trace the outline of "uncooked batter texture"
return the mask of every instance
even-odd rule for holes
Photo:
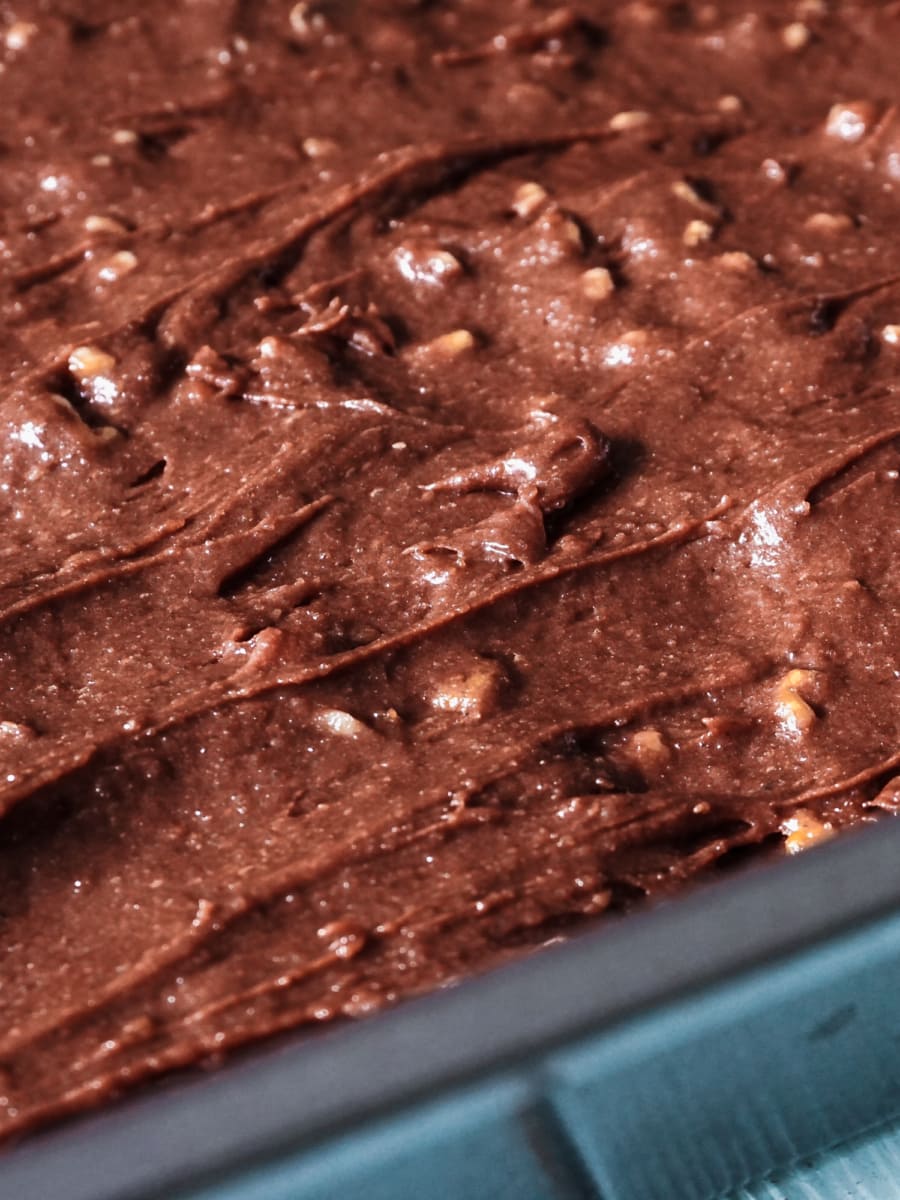
[[[364,1013],[458,979],[750,858],[792,852],[900,806],[898,448],[900,444],[900,5],[873,0],[585,0],[562,6],[537,0],[309,0],[4,0],[0,5],[0,951],[0,1132],[10,1135],[271,1032]]]

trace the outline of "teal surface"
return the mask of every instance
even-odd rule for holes
[[[768,965],[520,1063],[513,1068],[333,1138],[185,1195],[186,1200],[546,1200],[900,1200],[900,1130],[883,1129],[900,1111],[900,915],[893,915],[776,964]],[[834,1152],[823,1152],[881,1123],[883,1131]]]
[[[894,916],[862,932],[849,935],[773,967],[764,968],[570,1048],[551,1062],[553,1100],[606,1200],[712,1200],[743,1183],[801,1157],[808,1156],[900,1112],[900,917]]]
[[[900,1200],[900,1127],[894,1127],[855,1141],[842,1148],[775,1176],[771,1180],[737,1192],[728,1200]]]
[[[425,1200],[429,1197],[489,1197],[493,1200],[577,1200],[587,1193],[576,1164],[569,1162],[566,1147],[541,1117],[528,1087],[518,1082],[501,1080],[461,1093],[446,1102],[428,1105],[321,1148],[263,1167],[243,1179],[193,1193],[194,1200],[405,1200]]]

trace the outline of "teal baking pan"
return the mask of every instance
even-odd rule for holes
[[[2,1200],[447,1200],[874,1200],[900,1200],[900,823],[888,820],[789,860],[752,868],[648,911],[631,915],[517,963],[366,1020],[300,1036],[236,1060],[214,1074],[183,1079],[7,1150],[0,1167]]]

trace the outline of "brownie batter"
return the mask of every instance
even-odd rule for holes
[[[900,545],[897,501],[900,464],[900,4],[871,0],[718,0],[706,2],[315,0],[1,0],[0,5],[0,796],[0,1132],[8,1135],[276,1030],[368,1011],[451,981],[757,853],[791,852],[900,806]]]

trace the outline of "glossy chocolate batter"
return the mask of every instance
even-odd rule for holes
[[[460,977],[752,854],[791,851],[900,805],[898,470],[900,466],[900,5],[879,0],[715,0],[711,3],[368,0],[298,3],[281,0],[4,0],[0,5],[0,510],[0,861],[0,1131],[9,1134],[278,1029],[371,1010]]]

